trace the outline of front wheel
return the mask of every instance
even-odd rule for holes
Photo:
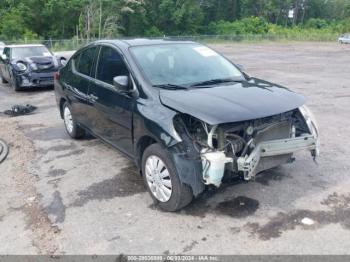
[[[15,77],[13,76],[12,76],[11,80],[11,84],[10,82],[12,88],[16,91],[20,91],[22,90],[20,86],[19,86],[17,81]]]
[[[77,139],[82,138],[85,134],[85,130],[79,126],[75,119],[67,102],[65,102],[62,108],[63,112],[63,116],[65,127],[67,132],[72,138]]]
[[[8,83],[9,82],[5,80],[3,76],[1,71],[0,70],[1,83],[4,84]]]
[[[156,203],[162,209],[166,211],[176,211],[188,205],[193,200],[193,195],[189,186],[182,183],[181,182],[177,174],[176,170],[170,157],[169,158],[169,153],[158,144],[153,144],[145,150],[142,159],[142,169],[144,181],[147,187],[149,192]]]

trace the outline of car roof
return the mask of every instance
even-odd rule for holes
[[[137,38],[135,39],[121,39],[103,40],[99,40],[94,43],[110,43],[116,45],[138,46],[151,45],[170,44],[183,44],[196,43],[192,41],[186,41],[170,39],[162,38],[164,39],[153,39],[141,38]]]
[[[44,45],[40,44],[24,44],[20,45],[6,45],[6,47],[14,48],[21,47],[44,47]]]

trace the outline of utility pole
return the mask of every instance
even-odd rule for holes
[[[299,0],[296,0],[295,2],[294,13],[293,22],[293,26],[294,26],[296,25],[298,20],[299,4]]]
[[[302,13],[301,24],[304,24],[305,12],[306,7],[305,2],[305,0],[302,0],[301,6],[302,10]]]
[[[102,0],[100,0],[100,10],[99,25],[99,39],[101,39],[101,33],[102,19]]]
[[[87,39],[89,42],[90,38],[90,5],[87,10]]]

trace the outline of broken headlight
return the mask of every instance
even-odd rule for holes
[[[317,121],[314,115],[310,109],[305,105],[301,107],[300,106],[299,110],[301,114],[302,114],[311,133],[313,135],[317,138],[318,136],[318,126]]]
[[[38,71],[38,67],[37,64],[33,63],[31,63],[30,66],[32,69],[36,71],[37,69]]]
[[[302,114],[309,129],[309,130],[313,136],[317,139],[317,143],[316,148],[312,154],[314,157],[315,159],[318,155],[319,157],[319,134],[317,121],[314,115],[310,109],[305,105],[303,105],[303,106],[299,108],[300,113]]]
[[[17,62],[16,65],[18,71],[26,71],[27,69],[27,65],[22,62]]]

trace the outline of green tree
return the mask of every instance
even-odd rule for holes
[[[341,32],[348,30],[350,15],[350,0],[1,0],[0,9],[0,37],[4,39],[43,38],[71,38],[78,34],[82,38],[89,38],[127,36],[147,36],[203,34],[236,34],[255,33],[260,34],[266,31],[267,24],[272,31],[280,31],[293,25],[298,28],[292,30],[297,31],[303,28]],[[293,8],[296,14],[292,22],[288,17],[288,11]]]

